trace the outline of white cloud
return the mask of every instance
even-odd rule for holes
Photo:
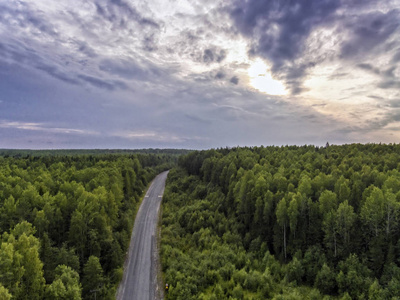
[[[67,128],[49,127],[42,123],[25,122],[13,121],[7,121],[3,120],[1,121],[0,122],[0,128],[4,128],[15,129],[30,131],[40,131],[50,133],[70,134],[77,135],[75,134],[82,135],[98,135],[99,133],[95,131],[85,130],[79,129]]]

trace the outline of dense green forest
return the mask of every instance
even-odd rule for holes
[[[223,149],[193,152],[180,158],[180,168],[172,170],[169,175],[163,201],[161,257],[164,279],[171,287],[166,299],[400,299],[400,145],[353,144],[349,145],[320,147],[308,146],[263,147]]]
[[[56,149],[42,150],[20,149],[0,149],[0,156],[26,157],[27,156],[66,156],[89,155],[96,155],[119,154],[154,154],[159,155],[178,156],[189,153],[192,150],[178,149],[159,149],[149,148],[147,149]]]
[[[176,162],[179,153],[102,154],[97,152],[89,155],[77,155],[69,150],[46,154],[35,151],[27,152],[7,149],[0,158],[0,299],[114,299],[116,288],[123,274],[122,266],[129,243],[135,214],[143,192],[147,185],[156,174],[173,166]]]

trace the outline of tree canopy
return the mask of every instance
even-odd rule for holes
[[[338,146],[330,145],[326,147],[304,146],[226,148],[192,152],[179,158],[180,167],[169,173],[163,204],[162,237],[162,263],[165,280],[171,286],[167,299],[378,299],[398,299],[400,287],[400,145],[360,144]]]
[[[122,275],[122,267],[128,245],[136,211],[147,184],[158,172],[168,169],[176,163],[178,154],[173,151],[144,153],[123,152],[111,153],[104,151],[64,151],[42,152],[23,150],[0,150],[0,299],[92,299],[95,295],[90,291],[98,289],[97,299],[114,299],[116,288]]]

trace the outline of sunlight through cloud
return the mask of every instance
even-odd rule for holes
[[[250,78],[250,85],[261,92],[266,93],[270,95],[286,95],[287,92],[283,83],[277,80],[273,79],[270,72],[268,72],[268,66],[260,59],[258,59],[253,62],[248,70],[248,74]]]

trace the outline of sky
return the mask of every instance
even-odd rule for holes
[[[400,143],[400,0],[230,0],[71,0],[65,1],[43,0],[0,0],[0,148],[56,149],[61,148],[174,148],[203,149],[223,147],[271,145],[316,145],[352,143]]]

